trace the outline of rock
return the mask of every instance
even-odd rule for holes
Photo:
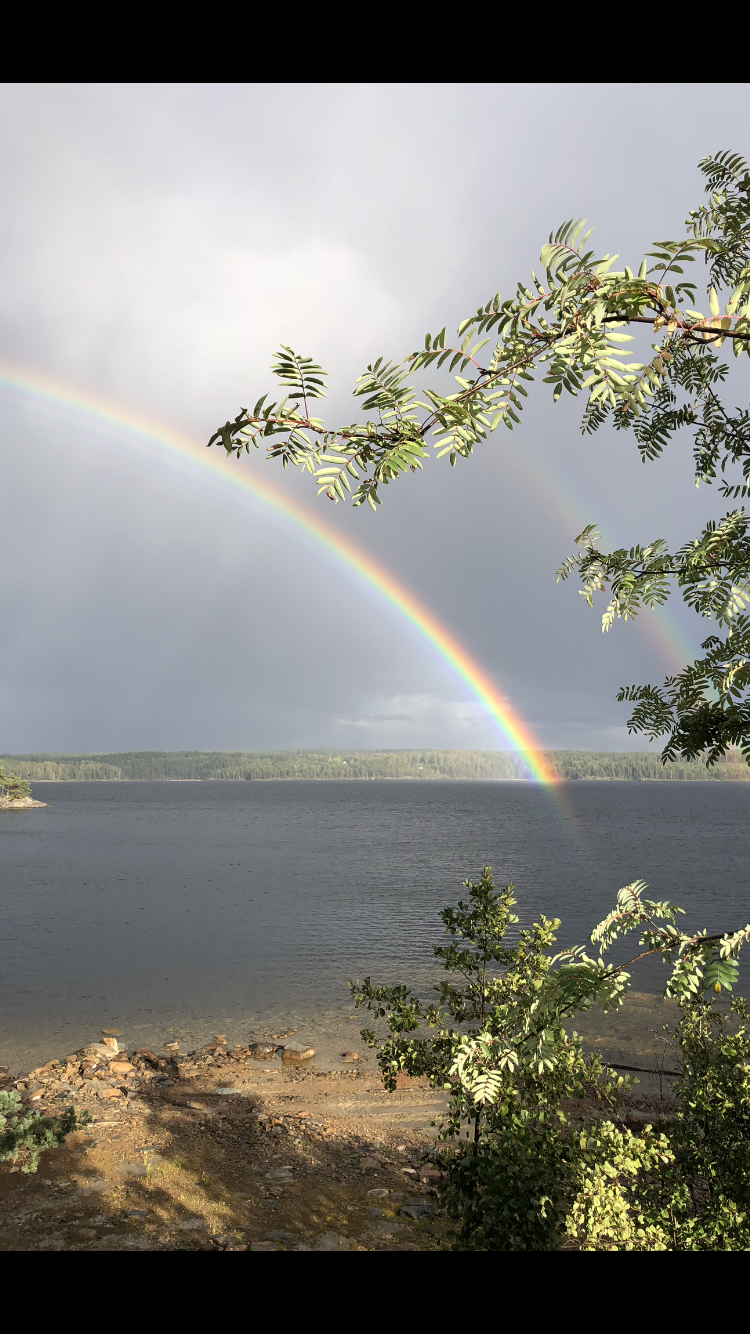
[[[118,1171],[123,1174],[135,1177],[146,1177],[148,1174],[148,1169],[145,1164],[126,1161],[118,1165]]]
[[[359,1055],[355,1052],[351,1051],[343,1052],[341,1059],[346,1062],[356,1062],[361,1059]]]
[[[133,1209],[126,1211],[126,1218],[148,1219],[149,1215],[149,1211]]]
[[[103,1192],[110,1189],[110,1183],[106,1180],[102,1178],[88,1181],[85,1187],[81,1188],[79,1194],[86,1196],[95,1193]]]
[[[376,1198],[383,1198],[389,1196],[389,1189],[380,1187],[371,1189],[367,1192],[368,1196]]]
[[[243,1093],[243,1089],[232,1087],[221,1087],[213,1090],[213,1093],[224,1096],[235,1095],[239,1095]]]
[[[441,1180],[441,1173],[437,1168],[430,1166],[424,1166],[419,1171],[419,1180],[424,1184],[435,1185]]]
[[[117,1037],[121,1036],[121,1030],[114,1028],[105,1028],[101,1030],[103,1036],[108,1037]]]
[[[286,1242],[294,1240],[293,1234],[282,1230],[269,1232],[267,1235],[268,1239],[275,1241]]]
[[[369,1208],[369,1215],[372,1217],[383,1217],[383,1211],[375,1206]]]
[[[226,1035],[215,1035],[215,1043],[226,1046],[227,1044],[227,1040]]]
[[[380,1161],[373,1157],[363,1157],[360,1161],[359,1165],[361,1170],[364,1172],[371,1170],[375,1170],[380,1168]]]
[[[386,1221],[379,1221],[373,1230],[373,1235],[384,1236],[396,1235],[402,1228],[402,1224]]]
[[[173,1042],[167,1042],[163,1044],[163,1049],[168,1051],[179,1052],[179,1043],[175,1041]]]
[[[113,1046],[107,1045],[103,1042],[90,1044],[83,1048],[76,1054],[76,1058],[85,1058],[90,1057],[111,1059],[114,1052],[119,1050],[117,1039],[113,1038],[107,1040],[107,1044],[111,1042]]]
[[[146,1060],[155,1064],[159,1059],[155,1053],[149,1049],[139,1049],[134,1052],[131,1059],[134,1060]]]
[[[191,1218],[177,1224],[178,1229],[185,1231],[199,1230],[207,1226],[205,1220],[201,1218]]]
[[[122,1090],[118,1088],[113,1088],[105,1087],[100,1091],[99,1095],[102,1099],[109,1100],[122,1097]]]
[[[305,1043],[293,1042],[286,1042],[282,1048],[282,1058],[286,1059],[303,1060],[312,1059],[315,1055],[315,1048]]]
[[[354,1249],[354,1242],[350,1239],[346,1237],[331,1233],[326,1233],[317,1238],[312,1248],[315,1251],[350,1251]]]
[[[116,1076],[123,1076],[134,1071],[134,1066],[128,1061],[114,1061],[110,1063],[109,1068],[111,1073]]]
[[[286,1182],[292,1179],[292,1170],[289,1168],[284,1168],[280,1169],[272,1169],[264,1175],[266,1180],[281,1182]]]
[[[75,1230],[77,1237],[83,1240],[88,1240],[96,1238],[96,1229],[91,1227],[81,1227]]]
[[[119,1044],[115,1036],[104,1036],[101,1043],[110,1050],[115,1052],[119,1050]]]
[[[408,1167],[400,1169],[401,1173],[405,1175],[410,1176],[416,1177],[418,1174],[415,1168]]]
[[[432,1206],[419,1202],[400,1207],[398,1215],[408,1217],[415,1221],[424,1218],[429,1218],[433,1212]]]
[[[672,1122],[675,1118],[674,1113],[661,1113],[657,1110],[649,1111],[640,1111],[632,1110],[627,1112],[625,1119],[626,1124],[632,1129],[641,1129],[648,1125],[655,1127]]]
[[[259,1241],[250,1243],[250,1251],[254,1252],[278,1251],[277,1245],[272,1241]]]
[[[261,1060],[273,1057],[278,1049],[278,1044],[266,1042],[257,1042],[250,1045],[249,1050],[252,1057]]]

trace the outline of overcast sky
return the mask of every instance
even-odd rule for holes
[[[696,161],[723,148],[750,151],[748,86],[704,86],[699,113],[688,85],[381,85],[4,86],[0,119],[0,359],[171,425],[198,442],[272,385],[270,356],[281,341],[317,358],[330,373],[329,421],[352,421],[355,376],[378,354],[400,359],[445,323],[450,329],[500,289],[507,296],[535,264],[550,231],[569,217],[587,216],[597,245],[635,267],[652,241],[680,235],[684,218],[703,196]],[[257,510],[117,437],[96,431],[76,414],[0,391],[3,545],[0,752],[279,748],[317,746],[493,748],[506,745],[475,699],[430,648],[362,587]],[[310,480],[256,457],[215,466],[252,469],[359,543],[422,599],[477,659],[544,745],[601,749],[644,748],[625,733],[626,710],[613,698],[619,684],[662,678],[707,631],[683,609],[600,634],[600,611],[587,611],[573,584],[556,586],[555,571],[583,523],[597,520],[613,544],[690,536],[723,507],[714,493],[694,490],[687,439],[657,465],[641,466],[632,438],[607,433],[581,440],[575,401],[551,407],[546,388],[537,385],[521,430],[498,433],[469,462],[438,462],[386,491],[378,515],[316,499]]]

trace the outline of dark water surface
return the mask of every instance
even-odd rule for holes
[[[523,783],[297,781],[254,783],[104,783],[34,784],[34,794],[48,809],[0,813],[1,924],[0,1059],[14,1067],[70,1052],[108,1026],[118,1026],[130,1041],[204,1040],[214,1032],[228,1032],[230,1041],[287,1022],[335,1047],[342,1033],[357,1038],[344,981],[367,974],[384,981],[428,980],[431,945],[441,938],[437,912],[458,896],[460,882],[490,863],[499,879],[516,881],[522,923],[540,912],[562,917],[561,944],[581,942],[612,903],[618,887],[638,877],[648,881],[653,898],[672,898],[688,910],[685,921],[692,929],[737,927],[750,919],[746,836],[750,783],[577,783],[562,789],[579,831],[573,834],[547,791]],[[642,992],[659,990],[664,969],[651,969],[636,978]]]

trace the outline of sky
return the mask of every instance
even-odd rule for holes
[[[280,342],[316,358],[330,374],[326,421],[341,424],[357,417],[355,378],[380,354],[398,361],[446,324],[450,330],[498,291],[507,297],[536,264],[549,232],[570,217],[587,217],[596,246],[636,268],[652,241],[681,235],[684,217],[703,197],[696,162],[710,151],[750,149],[750,89],[735,83],[704,86],[699,116],[688,84],[6,85],[0,91],[0,363],[143,417],[198,444],[274,384],[268,366]],[[0,389],[1,509],[5,577],[0,582],[0,753],[331,747],[507,748],[487,711],[430,645],[371,589],[221,478],[182,468],[159,449],[54,402]],[[663,537],[682,542],[724,509],[716,493],[693,486],[689,439],[677,441],[659,463],[642,466],[632,437],[608,432],[581,438],[579,400],[551,404],[547,388],[537,383],[520,429],[498,432],[467,462],[437,461],[385,491],[378,514],[317,499],[311,479],[255,455],[239,464],[212,450],[214,471],[245,468],[359,546],[416,596],[475,660],[542,746],[605,750],[645,749],[626,729],[627,708],[614,700],[619,685],[661,679],[680,665],[709,629],[680,604],[601,635],[601,610],[588,611],[574,584],[556,585],[555,572],[584,523],[596,521],[614,546]]]

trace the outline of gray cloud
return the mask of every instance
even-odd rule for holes
[[[198,440],[270,385],[268,362],[279,340],[315,354],[331,372],[330,417],[351,420],[354,376],[380,352],[399,357],[527,273],[550,229],[566,217],[586,215],[602,248],[634,258],[656,237],[676,232],[700,190],[694,163],[705,153],[737,142],[748,98],[745,85],[716,85],[696,122],[691,88],[636,85],[436,85],[426,92],[434,114],[425,122],[423,85],[6,86],[0,93],[0,172],[6,206],[0,219],[0,357],[164,421]],[[370,745],[503,745],[467,688],[400,618],[285,531],[193,478],[82,424],[74,413],[0,392],[3,479],[0,513],[6,556],[0,593],[2,744],[4,750],[361,745],[364,725]],[[646,470],[625,437],[581,440],[573,402],[554,410],[538,391],[521,431],[498,440],[456,471],[437,463],[392,491],[378,516],[329,506],[324,517],[382,562],[437,614],[485,667],[545,745],[626,746],[625,713],[613,700],[618,684],[661,676],[700,635],[698,620],[679,609],[671,619],[647,617],[604,638],[572,586],[555,587],[554,571],[582,523],[597,519],[615,542],[685,534],[720,507],[713,493],[695,494],[683,448]],[[309,479],[280,474],[258,457],[245,462],[318,512]]]

